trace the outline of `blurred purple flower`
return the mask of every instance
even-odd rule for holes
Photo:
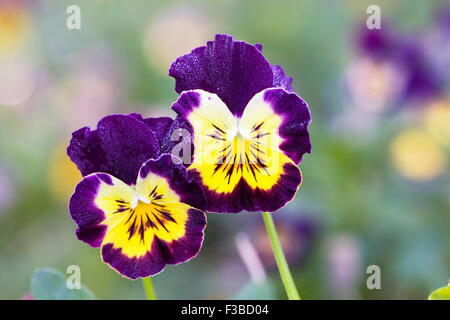
[[[328,252],[328,272],[330,289],[333,299],[353,299],[358,298],[357,293],[357,289],[358,281],[362,272],[360,243],[353,235],[347,234],[341,234],[332,237],[329,242],[330,244]]]
[[[392,28],[387,22],[381,29],[368,29],[364,24],[358,27],[355,38],[356,47],[359,53],[364,56],[367,56],[376,60],[381,60],[388,59],[394,55],[397,48],[397,44],[398,36]]]
[[[436,22],[426,35],[425,40],[427,57],[433,64],[434,69],[438,71],[443,79],[445,79],[448,88],[450,85],[450,5],[449,5],[439,7],[435,15],[436,17]]]
[[[403,94],[405,100],[417,99],[421,100],[433,99],[440,96],[442,94],[443,86],[443,80],[433,66],[431,62],[427,59],[423,45],[421,42],[412,38],[403,42],[400,47],[399,54],[397,58],[403,70],[406,79]]]
[[[391,63],[403,79],[403,87],[399,90],[395,103],[402,105],[408,102],[414,101],[419,102],[437,97],[442,94],[443,84],[443,80],[438,71],[434,68],[432,63],[427,57],[425,45],[421,38],[416,35],[402,34],[398,33],[389,23],[384,23],[381,29],[369,29],[364,26],[360,27],[359,31],[356,38],[357,51],[363,56],[373,59],[378,62]]]
[[[441,6],[437,12],[437,16],[438,26],[443,32],[445,32],[448,36],[450,40],[450,5],[445,5],[447,6],[442,7]]]

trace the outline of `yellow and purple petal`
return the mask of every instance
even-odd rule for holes
[[[217,95],[201,90],[194,90],[183,93],[172,108],[189,123],[193,134],[194,154],[192,163],[188,168],[189,174],[203,186],[208,205],[207,211],[235,213],[245,210],[250,211],[276,211],[293,198],[301,182],[301,174],[296,165],[305,152],[310,152],[311,147],[307,127],[310,121],[310,115],[306,103],[297,95],[280,88],[272,88],[260,92],[251,99],[240,117],[235,116],[230,112],[225,104]]]
[[[176,264],[189,260],[197,254],[203,241],[203,231],[206,224],[206,217],[201,210],[205,205],[203,193],[198,184],[187,179],[186,169],[181,165],[175,164],[171,155],[164,155],[156,160],[149,160],[142,166],[135,186],[127,184],[107,174],[99,173],[87,176],[79,183],[70,201],[69,209],[72,217],[78,226],[77,234],[78,238],[94,247],[101,246],[102,260],[123,275],[132,279],[150,276],[160,272],[166,264]]]

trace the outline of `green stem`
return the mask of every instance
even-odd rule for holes
[[[152,284],[152,280],[151,277],[147,277],[142,279],[143,284],[147,300],[156,300],[156,297],[154,289]]]
[[[267,231],[272,247],[278,268],[280,273],[281,279],[286,291],[289,300],[300,300],[300,297],[294,282],[291,274],[285,257],[283,251],[273,220],[271,214],[272,213],[264,212],[262,214],[266,227]]]

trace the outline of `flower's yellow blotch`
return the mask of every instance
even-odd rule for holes
[[[283,171],[284,164],[293,162],[279,150],[279,146],[283,142],[277,131],[283,119],[274,113],[269,104],[263,100],[263,92],[254,96],[247,106],[241,118],[234,117],[222,100],[216,95],[201,90],[197,90],[200,96],[200,105],[188,115],[189,122],[193,125],[195,150],[193,163],[189,166],[188,170],[195,170],[200,174],[203,184],[208,188],[218,193],[232,193],[243,178],[252,189],[269,190],[277,183]]]
[[[150,252],[155,236],[169,243],[180,238],[185,235],[185,226],[188,216],[189,205],[179,202],[180,198],[170,187],[166,179],[154,174],[150,174],[144,179],[138,178],[136,187],[128,185],[113,177],[113,186],[102,182],[95,201],[98,208],[105,212],[106,218],[102,223],[108,227],[102,245],[110,243],[115,248],[120,248],[123,254],[130,258],[139,258]]]

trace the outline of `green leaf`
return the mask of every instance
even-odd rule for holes
[[[448,287],[443,287],[438,289],[434,291],[429,295],[428,300],[450,300],[450,283],[446,286]]]
[[[264,281],[266,282],[261,283],[247,282],[236,294],[231,297],[232,300],[270,300],[277,299],[276,290],[273,284],[268,280]]]
[[[66,284],[66,275],[57,270],[49,268],[44,268],[36,271],[33,275],[31,281],[30,292],[34,299],[39,300],[91,300],[95,298],[92,292],[82,285],[80,289],[69,289]]]

